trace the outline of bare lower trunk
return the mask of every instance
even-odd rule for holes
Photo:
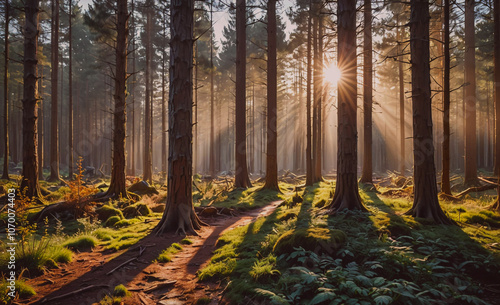
[[[276,19],[276,0],[269,0],[267,6],[268,12],[268,22],[267,26],[268,38],[268,44],[267,49],[268,53],[267,66],[267,149],[266,172],[266,176],[264,188],[279,191],[278,180],[277,151],[277,66],[276,33],[277,28]]]
[[[476,92],[475,59],[475,22],[474,4],[475,0],[465,0],[465,7],[465,86],[464,91],[465,97],[465,142],[465,185],[469,186],[478,185],[477,170],[477,155],[476,116]]]
[[[372,23],[371,0],[364,0],[364,47],[363,54],[364,58],[363,75],[363,108],[364,120],[363,161],[363,168],[360,182],[367,183],[372,183],[372,81],[373,83],[372,74],[372,35],[371,33],[372,29],[371,25]]]
[[[38,22],[39,4],[38,0],[25,0],[25,14],[24,43],[24,55],[23,62],[24,68],[23,85],[24,89],[23,100],[23,113],[22,122],[23,126],[22,130],[23,136],[23,163],[21,189],[25,196],[39,200],[43,199],[40,190],[38,176],[37,143],[37,108],[38,95],[37,68],[38,58],[37,54],[38,38],[39,33],[38,28]]]
[[[356,5],[355,1],[345,0],[339,0],[337,9],[338,23],[338,65],[343,75],[338,84],[338,124],[337,135],[338,139],[337,180],[334,196],[332,200],[326,207],[331,214],[344,210],[358,210],[367,211],[361,202],[358,190],[357,177],[357,118],[356,114],[357,110],[357,79],[356,38]]]
[[[169,127],[170,134],[169,139],[169,154],[168,187],[166,207],[163,217],[154,230],[158,234],[173,231],[198,235],[196,231],[204,224],[195,213],[192,200],[192,116],[193,88],[192,76],[193,38],[193,24],[194,0],[172,0],[170,14],[171,18],[170,35],[170,64]]]
[[[429,219],[439,224],[453,224],[452,220],[448,219],[440,207],[437,195],[437,186],[434,159],[434,149],[432,127],[431,96],[430,82],[429,23],[429,2],[426,0],[411,0],[411,16],[410,25],[411,37],[410,44],[411,48],[412,78],[413,119],[414,161],[414,200],[412,208],[406,214],[416,217]]]
[[[246,188],[251,186],[251,185],[248,173],[246,143],[246,0],[240,0],[237,2],[236,25],[236,98],[235,121],[235,141],[235,182],[234,184],[236,188]]]
[[[5,42],[4,65],[4,157],[2,179],[6,179],[9,180],[9,115],[8,86],[9,72],[8,68],[9,56],[9,26],[10,20],[9,11],[10,7],[9,0],[6,0],[5,5]]]
[[[118,0],[117,21],[116,56],[115,88],[114,100],[115,104],[113,118],[114,122],[113,135],[113,144],[112,167],[110,186],[105,195],[112,198],[128,198],[125,181],[125,170],[126,164],[125,149],[126,127],[126,84],[127,74],[126,70],[127,64],[127,51],[128,23],[127,0]]]
[[[51,42],[51,83],[51,119],[50,162],[51,175],[48,179],[50,181],[57,181],[60,179],[59,172],[59,150],[58,107],[58,76],[59,54],[59,47],[58,43],[59,39],[59,0],[52,0],[52,26],[51,35],[52,33]]]
[[[443,165],[441,190],[444,194],[451,195],[450,174],[450,55],[449,42],[450,30],[449,26],[450,10],[450,0],[444,0],[444,9],[443,13],[444,17],[444,31],[443,35],[444,51],[444,68],[443,91],[443,150],[442,161]]]
[[[312,153],[312,141],[311,118],[311,94],[312,62],[312,38],[312,25],[311,6],[308,17],[307,51],[306,86],[306,152],[306,185],[313,185],[313,176]]]

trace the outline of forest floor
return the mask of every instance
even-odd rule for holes
[[[360,194],[369,213],[341,213],[331,216],[326,215],[321,208],[331,200],[335,182],[327,180],[310,187],[294,188],[304,182],[293,174],[283,176],[280,185],[282,193],[260,190],[260,182],[248,190],[232,189],[228,179],[209,181],[195,177],[193,197],[198,214],[209,225],[200,229],[199,236],[155,235],[150,233],[161,217],[166,194],[164,186],[155,184],[155,194],[144,196],[137,202],[113,201],[92,206],[92,216],[78,219],[62,213],[57,219],[47,218],[35,228],[25,223],[25,246],[21,246],[20,265],[27,265],[18,286],[19,296],[12,304],[228,304],[443,304],[496,304],[500,296],[500,214],[486,209],[496,197],[495,191],[473,192],[456,201],[442,201],[441,205],[449,217],[459,223],[457,227],[436,226],[425,220],[402,215],[411,205],[411,183],[392,178],[379,179],[377,185],[360,185]],[[43,186],[51,192],[50,203],[71,199],[74,185],[64,186],[43,182]],[[86,181],[89,188],[105,189],[107,180]],[[41,207],[25,210],[28,218],[40,211]],[[1,243],[0,266],[4,263],[5,246]],[[30,260],[38,260],[40,265],[30,264]],[[3,187],[8,188],[13,182],[5,182]],[[9,301],[0,297],[0,303]],[[4,283],[0,290],[7,289]]]

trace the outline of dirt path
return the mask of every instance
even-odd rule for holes
[[[175,255],[171,262],[163,264],[152,262],[158,255],[162,251],[174,242],[178,242],[183,238],[172,234],[167,234],[162,237],[157,237],[153,235],[147,236],[134,246],[123,252],[113,253],[100,249],[75,255],[73,262],[59,269],[54,270],[40,277],[27,281],[37,290],[37,296],[19,304],[45,304],[56,305],[60,304],[83,305],[92,304],[103,299],[105,295],[110,293],[115,286],[123,283],[133,294],[132,301],[127,304],[161,304],[165,305],[192,304],[201,297],[207,297],[212,300],[210,304],[218,304],[220,292],[225,288],[214,282],[199,283],[196,276],[196,272],[207,265],[215,248],[216,241],[223,233],[236,227],[249,224],[259,217],[266,216],[272,213],[282,201],[276,201],[262,208],[251,211],[234,216],[219,216],[203,220],[211,225],[202,229],[199,237],[193,236],[189,237],[194,243],[190,245],[183,245],[183,250]],[[59,299],[53,299],[82,289],[87,290]],[[131,261],[110,274],[107,274],[129,260]],[[138,259],[132,260],[139,255],[141,249],[145,250]],[[145,292],[154,287],[159,288]],[[90,289],[86,288],[93,285]]]

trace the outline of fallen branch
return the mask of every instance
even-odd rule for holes
[[[487,184],[489,185],[485,185],[477,187],[472,187],[467,189],[460,193],[455,196],[458,198],[460,198],[470,193],[475,192],[481,192],[493,189],[494,189],[498,186],[495,184]]]
[[[52,301],[64,298],[70,296],[75,295],[88,290],[95,288],[109,288],[109,285],[91,285],[77,290],[75,291],[58,296],[47,299],[44,299],[40,302],[42,303],[49,302],[47,301]]]
[[[480,180],[488,184],[490,184],[494,185],[498,187],[500,187],[500,184],[494,182],[481,177],[479,177],[479,181]]]
[[[140,252],[139,255],[128,260],[119,265],[107,273],[106,274],[106,275],[110,275],[111,274],[117,270],[133,261],[138,260],[138,259],[143,253],[146,249],[146,247],[144,247],[140,246],[139,251]]]

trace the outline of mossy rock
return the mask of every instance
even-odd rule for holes
[[[301,247],[306,250],[313,251],[318,254],[323,253],[333,254],[345,244],[346,240],[346,235],[343,231],[334,229],[333,231],[326,228],[299,228],[299,229],[287,231],[279,238],[273,248],[273,252],[279,255],[286,253],[290,253],[294,251],[294,248]]]
[[[96,212],[98,216],[98,219],[104,222],[113,216],[118,216],[121,218],[123,218],[123,214],[120,210],[108,205],[105,205],[100,208],[96,209]]]
[[[104,226],[108,227],[112,227],[118,222],[123,219],[119,216],[113,216],[109,218],[108,219],[104,224]]]
[[[127,218],[133,218],[139,216],[147,216],[151,214],[152,212],[150,208],[145,204],[141,203],[138,204],[126,207],[123,211],[123,215]]]
[[[128,191],[134,193],[138,195],[150,195],[154,194],[158,195],[159,193],[155,188],[151,186],[145,181],[140,181],[138,182],[133,184],[129,187]]]

